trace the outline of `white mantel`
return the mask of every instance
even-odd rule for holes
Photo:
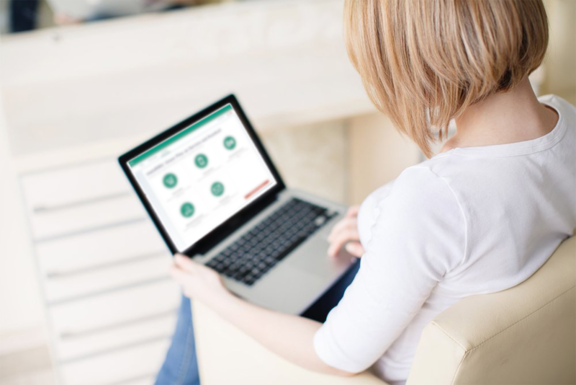
[[[185,117],[228,93],[236,93],[258,130],[301,125],[350,117],[375,111],[365,94],[359,78],[347,59],[342,36],[342,2],[337,0],[297,1],[291,0],[226,4],[45,30],[5,38],[2,42],[2,73],[0,81],[13,151],[16,155],[126,136],[144,137]]]

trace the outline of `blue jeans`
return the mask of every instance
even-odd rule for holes
[[[182,296],[176,327],[172,340],[171,345],[168,351],[164,362],[158,374],[155,385],[199,385],[200,381],[196,357],[195,342],[192,320],[190,300],[186,297]],[[344,276],[338,281],[319,299],[305,311],[304,311],[301,316],[321,322],[324,322],[329,311],[338,304],[346,289],[350,284],[354,278],[358,270],[360,263],[356,262]]]
[[[191,304],[189,299],[182,295],[181,304],[178,313],[176,326],[169,349],[164,362],[157,376],[155,383],[157,385],[199,385],[199,377],[198,368],[196,360],[195,339],[192,324]]]

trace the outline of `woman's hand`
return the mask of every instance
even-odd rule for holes
[[[184,293],[187,297],[192,298],[209,305],[230,294],[223,282],[222,278],[217,272],[210,268],[198,263],[187,257],[181,254],[176,254],[174,258],[174,264],[171,268],[171,274],[176,281],[180,284]]]
[[[360,206],[351,206],[348,210],[344,218],[337,223],[333,228],[328,238],[330,245],[327,253],[332,257],[336,256],[340,249],[344,246],[349,253],[357,257],[361,257],[364,253],[364,249],[360,243],[359,238],[357,217]]]
[[[235,296],[225,287],[221,276],[211,269],[180,254],[176,254],[171,271],[172,275],[181,286],[186,296],[204,303],[224,319],[233,324],[268,349],[295,364],[310,370],[336,375],[349,376],[354,374],[330,367],[320,359],[314,348],[313,339],[321,324],[315,321],[302,317],[273,311],[250,303],[241,298]]]

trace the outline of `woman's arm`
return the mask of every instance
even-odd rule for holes
[[[181,285],[186,295],[205,304],[229,322],[233,324],[271,351],[284,358],[304,368],[314,371],[343,376],[350,376],[354,374],[333,368],[323,362],[314,351],[313,338],[321,323],[301,317],[280,313],[251,304],[235,296],[226,289],[221,278],[215,271],[184,256],[177,254],[172,269],[172,275]]]

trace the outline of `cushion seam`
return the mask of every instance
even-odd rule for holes
[[[468,350],[460,343],[447,332],[436,322],[433,322],[433,325],[436,327],[444,334],[455,343],[466,353]]]
[[[461,348],[464,354],[461,358],[457,368],[456,369],[454,375],[452,379],[451,384],[454,384],[456,378],[461,366],[465,359],[468,354],[469,351],[461,344],[442,328],[437,322],[433,321],[432,324],[435,327],[439,330],[447,337],[455,343],[455,344]]]
[[[454,375],[450,384],[453,385],[455,382],[462,365],[469,354],[469,351],[465,351],[464,354],[460,360],[459,364],[454,373]]]

